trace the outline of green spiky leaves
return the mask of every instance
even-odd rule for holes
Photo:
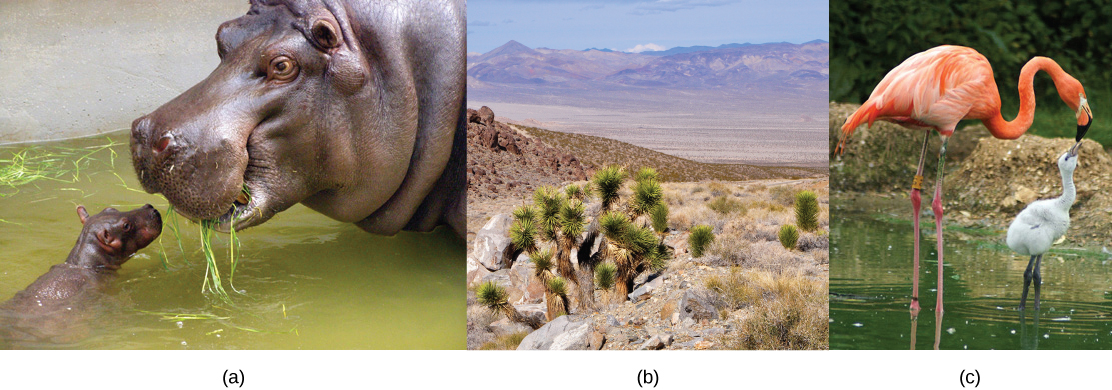
[[[666,204],[661,203],[651,209],[649,213],[653,229],[659,234],[663,234],[668,228],[668,218],[669,210]]]
[[[714,241],[715,237],[713,233],[713,227],[706,225],[698,225],[692,228],[688,241],[692,256],[696,258],[703,256],[710,243]]]
[[[559,215],[560,230],[564,238],[575,241],[583,232],[586,225],[585,205],[580,200],[571,200],[564,203],[560,210]]]
[[[663,190],[659,183],[653,178],[646,178],[643,180],[637,181],[633,188],[633,195],[630,203],[631,211],[635,217],[645,214],[658,205],[662,204],[663,198]]]
[[[607,210],[614,206],[619,198],[619,191],[626,177],[626,172],[619,166],[612,165],[600,170],[596,172],[592,180],[594,191],[601,201],[603,210]]]
[[[653,168],[649,167],[643,167],[634,175],[634,179],[636,182],[640,182],[651,179],[655,181],[659,179],[657,171]]]
[[[565,202],[565,197],[551,186],[541,186],[534,191],[534,203],[538,210],[537,218],[540,232],[542,237],[547,241],[553,241],[557,239],[557,233],[560,227],[559,213]]]
[[[549,292],[558,296],[567,296],[567,283],[564,278],[559,276],[554,277],[549,279],[546,284],[547,289]]]
[[[523,251],[530,253],[536,251],[537,245],[537,231],[533,219],[519,219],[512,224],[509,233],[510,238],[515,247]]]
[[[795,226],[791,225],[783,225],[780,230],[778,236],[780,242],[785,248],[790,250],[795,248],[799,237],[799,233]]]
[[[568,185],[564,190],[566,198],[572,201],[572,199],[581,201],[585,199],[586,195],[587,195],[583,188],[577,185]]]
[[[617,274],[617,268],[612,262],[604,262],[595,267],[595,284],[604,290],[609,290],[615,285]]]
[[[477,289],[476,293],[479,303],[492,311],[499,312],[506,310],[509,306],[508,297],[508,293],[505,288],[497,284],[493,281],[483,282]]]
[[[818,221],[819,207],[816,195],[813,191],[800,191],[795,198],[795,206],[796,222],[799,228],[805,231],[812,232],[818,228]]]

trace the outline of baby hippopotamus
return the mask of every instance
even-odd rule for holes
[[[148,204],[140,208],[125,213],[112,208],[107,208],[95,215],[90,216],[82,205],[77,207],[77,213],[84,227],[65,263],[52,266],[50,270],[6,302],[0,305],[0,338],[15,340],[55,339],[76,325],[73,316],[81,316],[80,312],[116,275],[116,270],[139,250],[147,246],[160,235],[162,227],[161,216],[155,208]]]

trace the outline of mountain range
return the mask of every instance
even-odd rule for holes
[[[592,89],[631,86],[681,89],[756,90],[782,91],[789,90],[827,91],[829,72],[829,42],[819,40],[803,43],[728,44],[715,47],[701,46],[679,47],[657,52],[631,53],[595,49],[581,50],[533,49],[513,40],[486,53],[468,55],[468,87],[481,89],[497,85],[512,86],[584,88]]]

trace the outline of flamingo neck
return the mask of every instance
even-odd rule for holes
[[[1061,209],[1067,212],[1071,208],[1075,201],[1076,195],[1076,191],[1073,180],[1073,171],[1066,171],[1062,170],[1063,194],[1056,201],[1056,205]]]
[[[1062,87],[1061,82],[1070,76],[1052,59],[1045,57],[1035,57],[1026,63],[1021,70],[1018,86],[1020,105],[1018,115],[1011,121],[1005,121],[998,111],[995,115],[983,121],[990,132],[995,138],[1006,139],[1016,139],[1025,133],[1033,123],[1033,118],[1036,105],[1033,81],[1035,74],[1040,70],[1048,73],[1057,87]]]

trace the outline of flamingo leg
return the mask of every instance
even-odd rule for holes
[[[932,204],[932,209],[935,215],[936,223],[936,233],[938,264],[938,273],[937,296],[936,311],[940,314],[943,310],[943,286],[944,282],[943,267],[944,263],[943,256],[943,228],[942,224],[943,216],[942,193],[942,186],[944,175],[944,168],[946,148],[949,136],[941,135],[942,142],[939,154],[939,159],[937,177],[937,182],[935,186],[935,195]]]
[[[1034,254],[1030,259],[1025,271],[1024,276],[1024,286],[1021,298],[1021,302],[1018,309],[1022,312],[1025,308],[1026,299],[1028,295],[1028,290],[1033,278],[1033,271],[1036,260],[1039,256]]]
[[[920,224],[919,224],[921,208],[921,186],[923,178],[923,171],[931,132],[926,132],[916,174],[914,179],[910,196],[913,208],[913,233],[914,237],[913,256],[913,290],[912,301],[910,306],[911,316],[916,317],[920,311],[919,298],[919,286],[920,272],[919,267],[920,245]]]
[[[1035,311],[1038,312],[1040,305],[1041,274],[1040,270],[1041,260],[1042,255],[1039,255],[1037,261],[1036,259],[1033,275],[1033,279],[1035,291],[1034,297],[1035,303]]]

